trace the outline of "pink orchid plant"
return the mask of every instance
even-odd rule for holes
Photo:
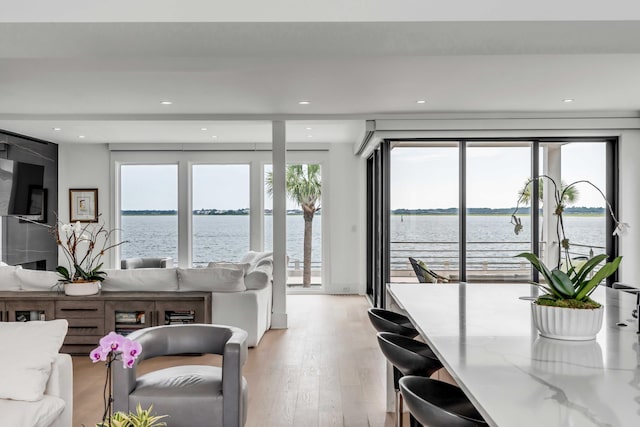
[[[111,332],[99,340],[100,345],[90,352],[90,359],[95,363],[101,361],[117,360],[117,356],[120,355],[124,368],[131,368],[135,362],[142,349],[140,344],[114,332]]]
[[[124,368],[132,368],[135,362],[142,350],[141,344],[114,332],[111,332],[99,340],[99,346],[90,352],[90,357],[94,364],[101,361],[106,362],[107,374],[104,389],[104,394],[105,398],[104,402],[105,406],[102,421],[102,425],[111,425],[112,413],[112,404],[113,400],[112,393],[112,376],[111,372],[112,368],[112,363],[117,360],[121,360]]]

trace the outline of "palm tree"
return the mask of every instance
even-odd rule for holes
[[[302,207],[304,222],[303,267],[303,287],[310,287],[311,283],[311,261],[312,239],[312,223],[314,215],[320,208],[321,192],[321,177],[319,164],[311,164],[307,165],[291,165],[287,167],[286,176],[286,189],[288,198]],[[273,195],[273,173],[268,173],[266,181],[267,191],[269,195]]]

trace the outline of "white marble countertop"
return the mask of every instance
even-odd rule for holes
[[[640,337],[636,334],[637,322],[631,315],[635,300],[634,296],[615,290],[602,287],[592,297],[605,305],[605,319],[602,329],[595,340],[580,342],[561,341],[540,337],[532,323],[530,302],[517,297],[533,295],[535,287],[525,284],[457,284],[438,285],[388,284],[388,291],[397,304],[406,312],[447,369],[491,425],[503,427],[549,426],[640,426]],[[618,322],[627,323],[627,327],[616,326]]]

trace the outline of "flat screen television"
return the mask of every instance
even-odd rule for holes
[[[20,216],[35,219],[37,219],[43,215],[46,203],[45,192],[43,188],[44,170],[44,166],[28,163],[5,159],[0,159],[0,215],[5,216]]]

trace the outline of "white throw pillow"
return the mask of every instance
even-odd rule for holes
[[[16,273],[18,270],[22,270],[20,266],[9,266],[5,264],[2,266],[0,266],[0,291],[17,291],[21,290],[20,284]]]
[[[263,289],[268,286],[271,282],[272,274],[272,265],[269,263],[261,263],[254,268],[252,271],[245,275],[244,280],[245,285],[248,290],[256,290]]]
[[[39,270],[17,269],[16,274],[22,290],[29,291],[48,291],[52,290],[52,287],[58,283],[59,277],[56,272]]]
[[[172,268],[146,268],[144,269],[106,270],[107,275],[105,279],[102,283],[102,289],[105,291],[127,291],[131,292],[140,291],[178,291],[178,282],[176,270]]]
[[[178,276],[180,291],[197,291],[220,292],[239,292],[247,290],[244,283],[244,269],[236,266],[232,268],[226,267],[218,267],[195,269],[184,269],[178,268]]]
[[[42,400],[35,402],[8,400],[0,399],[0,412],[3,426],[26,427],[49,427],[63,411],[66,405],[63,399],[53,396],[46,395]]]
[[[247,274],[251,265],[250,263],[243,263],[223,262],[209,262],[207,266],[207,268],[214,268],[218,267],[223,268],[242,269],[244,274]]]
[[[0,323],[0,379],[0,399],[9,399],[27,401],[36,401],[42,399],[50,374],[53,362],[61,347],[67,332],[68,324],[66,318],[50,321],[14,322]]]
[[[258,264],[262,260],[269,257],[273,257],[273,252],[269,251],[268,252],[264,252],[248,251],[239,262],[244,263],[251,263],[252,267]]]

